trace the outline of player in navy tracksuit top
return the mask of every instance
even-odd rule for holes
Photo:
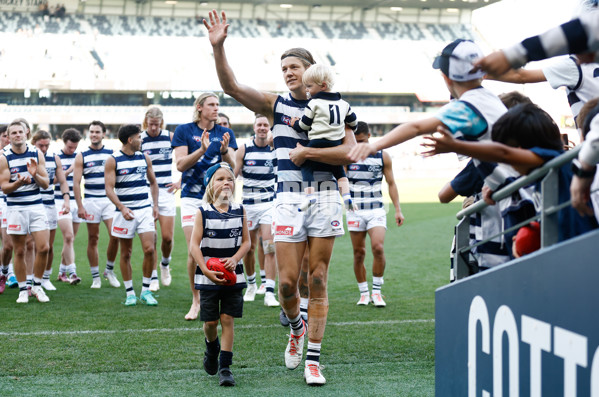
[[[207,169],[204,181],[206,192],[203,203],[197,212],[190,242],[190,248],[193,258],[197,264],[195,280],[195,288],[200,290],[200,318],[204,323],[206,350],[204,360],[204,368],[209,375],[219,374],[219,382],[221,386],[234,386],[235,382],[229,367],[232,363],[233,332],[234,318],[242,317],[243,304],[242,291],[246,286],[242,260],[250,247],[250,240],[248,227],[245,221],[245,211],[242,205],[231,202],[235,186],[235,177],[232,169],[225,163],[219,163]],[[210,258],[218,258],[227,270],[236,272],[237,280],[233,286],[225,286],[220,273],[208,269],[206,263]],[[219,342],[217,328],[220,321],[222,329],[222,350]]]

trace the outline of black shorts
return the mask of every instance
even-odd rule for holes
[[[215,290],[200,290],[200,321],[214,321],[219,320],[221,314],[226,314],[236,318],[241,318],[243,310],[243,300],[242,289],[238,288],[223,288]]]

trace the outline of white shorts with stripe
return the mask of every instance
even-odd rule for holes
[[[113,220],[111,233],[114,237],[126,239],[133,239],[136,232],[139,234],[150,232],[155,232],[155,225],[153,215],[153,207],[149,206],[138,210],[133,210],[134,214],[134,219],[130,220],[126,220],[120,211],[116,211]]]
[[[366,231],[375,227],[382,227],[387,228],[386,212],[384,207],[381,208],[355,211],[348,211],[346,214],[346,219],[349,232],[356,231]]]

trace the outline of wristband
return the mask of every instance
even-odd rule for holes
[[[576,158],[572,160],[572,164],[571,165],[573,174],[581,178],[587,179],[588,178],[592,178],[595,176],[596,170],[596,166],[594,166],[592,170],[584,170],[580,161]]]
[[[62,197],[66,196],[64,195],[69,195],[69,193],[68,192],[64,192],[63,194],[62,192]]]

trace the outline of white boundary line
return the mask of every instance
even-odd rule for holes
[[[99,334],[118,334],[137,333],[160,332],[202,332],[202,329],[199,325],[198,327],[172,328],[135,329],[113,330],[87,330],[65,331],[49,331],[27,332],[0,332],[0,336],[7,336],[11,337],[20,336],[40,336],[63,335],[76,335]],[[365,325],[393,325],[404,324],[427,323],[434,323],[435,319],[414,319],[412,320],[397,320],[375,321],[330,322],[326,326],[342,326]],[[283,328],[278,324],[264,325],[254,324],[236,325],[236,329]]]

